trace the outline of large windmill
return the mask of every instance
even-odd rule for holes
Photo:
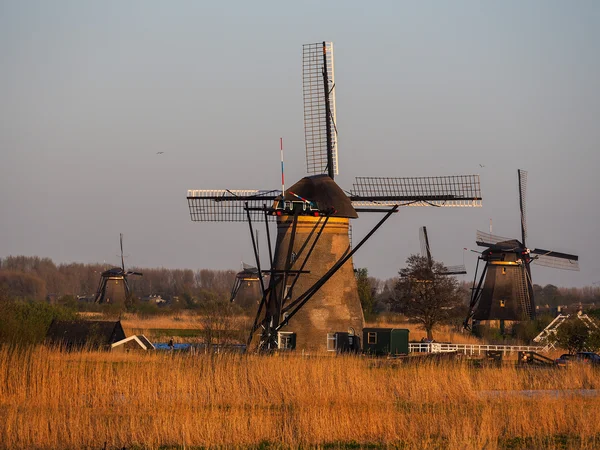
[[[116,284],[122,284],[125,296],[126,299],[130,297],[131,292],[127,278],[132,275],[135,276],[142,276],[142,273],[129,270],[125,270],[124,262],[123,243],[123,235],[121,232],[120,237],[121,261],[121,267],[115,267],[107,270],[101,273],[101,277],[95,297],[94,302],[97,303],[102,303],[109,301],[106,294],[107,292],[108,283],[112,281]]]
[[[291,348],[307,350],[333,350],[349,343],[336,342],[340,335],[350,336],[353,346],[362,332],[364,320],[352,264],[352,257],[383,223],[401,206],[466,207],[482,206],[479,175],[409,178],[357,177],[351,191],[344,191],[333,180],[338,173],[338,154],[335,99],[333,44],[328,42],[303,45],[303,85],[305,136],[307,168],[309,175],[287,189],[277,190],[189,190],[187,196],[191,219],[195,221],[242,222],[248,220],[258,273],[269,275],[267,286],[263,277],[259,277],[262,296],[248,342],[260,350]],[[351,247],[348,234],[350,219],[357,219],[359,212],[384,213],[383,219],[356,245]],[[252,222],[257,220],[265,222],[268,251],[267,269],[262,269]],[[273,252],[269,224],[276,220],[277,233]]]
[[[430,273],[433,268],[433,259],[431,253],[431,249],[430,245],[429,238],[426,226],[424,226],[419,228],[419,234],[421,250],[421,256],[427,259],[427,262]],[[438,275],[459,275],[467,273],[464,264],[463,265],[445,266],[445,270],[442,272],[438,272]],[[407,272],[401,272],[400,276],[407,276],[410,274]]]
[[[579,270],[578,256],[539,248],[531,250],[527,247],[526,204],[526,191],[527,171],[518,170],[518,185],[521,226],[521,240],[497,236],[477,230],[476,244],[486,248],[478,259],[468,316],[465,322],[465,328],[470,328],[472,321],[498,320],[505,321],[529,320],[535,318],[535,308],[533,286],[530,267],[530,263],[567,270]],[[480,260],[484,263],[477,286],[476,284]]]

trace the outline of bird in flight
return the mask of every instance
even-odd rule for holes
[[[478,165],[481,167],[485,167],[485,165],[481,164]]]
[[[155,154],[161,154],[165,153],[162,151],[160,151]]]

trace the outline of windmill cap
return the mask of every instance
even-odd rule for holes
[[[358,218],[358,215],[349,198],[339,186],[327,174],[320,174],[318,175],[308,176],[303,178],[285,191],[284,200],[298,202],[299,197],[317,205],[320,211],[334,210],[330,217]]]

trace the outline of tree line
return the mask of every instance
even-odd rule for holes
[[[34,256],[9,256],[0,259],[0,289],[14,297],[41,300],[49,296],[94,296],[100,280],[100,274],[111,266],[103,264],[89,264],[77,263],[55,264],[50,258]],[[143,272],[142,278],[133,276],[128,279],[134,295],[139,298],[151,295],[159,295],[168,300],[184,296],[200,299],[207,298],[228,298],[237,272],[233,270],[146,268],[133,267],[132,270]],[[394,295],[398,277],[383,280],[370,276],[366,268],[358,268],[356,272],[360,296],[366,314],[376,314],[393,310],[390,300]],[[550,284],[543,286],[534,284],[534,292],[537,306],[547,305],[554,307],[562,305],[600,303],[600,286],[590,286],[579,288],[570,288],[560,287]],[[467,302],[471,287],[471,282],[460,283],[465,303]]]
[[[71,296],[76,298],[80,296],[90,297],[94,295],[99,285],[101,273],[111,267],[103,264],[86,264],[80,263],[56,264],[49,258],[34,256],[9,256],[0,260],[0,291],[12,297],[33,300],[45,300],[48,296],[55,297]],[[169,301],[175,297],[223,299],[228,297],[235,278],[236,272],[232,270],[191,269],[143,268],[130,268],[143,273],[142,277],[130,276],[128,280],[133,293],[138,298],[151,295],[159,295]]]

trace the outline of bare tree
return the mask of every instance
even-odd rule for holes
[[[460,308],[464,304],[458,281],[454,277],[443,274],[447,271],[443,264],[434,261],[430,265],[428,259],[419,255],[411,255],[407,260],[407,267],[399,271],[400,276],[395,286],[394,292],[390,302],[390,310],[402,313],[422,326],[427,333],[427,338],[432,340],[434,328],[452,317],[453,311]]]

